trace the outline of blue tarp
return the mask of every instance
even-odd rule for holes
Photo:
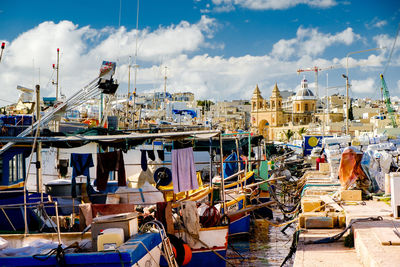
[[[173,109],[172,112],[174,114],[184,115],[188,114],[189,115],[193,118],[196,118],[197,117],[197,113],[193,110],[189,110],[187,109],[181,110]]]
[[[238,159],[237,154],[234,152],[228,156],[225,160],[223,164],[224,179],[232,175],[238,171],[238,166],[237,162],[231,163],[228,161],[237,161]]]

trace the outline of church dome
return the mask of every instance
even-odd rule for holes
[[[308,83],[306,79],[304,77],[301,82],[301,87],[297,92],[294,98],[294,100],[312,100],[316,99],[313,92],[308,88]]]
[[[307,97],[305,96],[310,97],[310,96],[312,97],[314,96],[313,92],[309,89],[308,88],[306,89],[300,89],[296,94],[296,96],[303,97]]]

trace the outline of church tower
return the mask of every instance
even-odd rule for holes
[[[282,101],[282,97],[278,88],[277,83],[275,83],[270,99],[270,105],[269,105],[271,113],[270,124],[272,126],[281,126],[283,123],[284,117],[283,119]]]
[[[264,100],[259,89],[258,84],[257,84],[252,96],[251,101],[251,111],[258,111],[263,108],[263,102]]]

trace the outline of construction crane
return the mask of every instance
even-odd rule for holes
[[[396,118],[394,112],[393,107],[392,109],[391,103],[389,91],[386,84],[383,74],[380,75],[381,81],[381,89],[383,93],[384,101],[386,105],[387,111],[392,123],[393,128],[397,128]]]
[[[319,98],[318,81],[318,72],[326,70],[333,69],[340,67],[343,67],[341,66],[332,66],[321,68],[314,66],[314,67],[303,69],[298,69],[297,72],[299,75],[302,72],[310,71],[314,71],[315,72],[315,76],[316,86],[315,91],[317,99]]]

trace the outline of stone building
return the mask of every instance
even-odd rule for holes
[[[285,129],[290,129],[287,127],[297,128],[306,126],[315,121],[315,117],[317,100],[312,91],[308,88],[308,84],[307,80],[303,78],[300,88],[295,95],[291,97],[291,103],[285,100],[285,105],[282,104],[284,100],[281,95],[276,83],[269,99],[264,99],[257,85],[253,93],[251,100],[251,119],[252,131],[263,135],[270,140],[279,140],[277,131],[282,131]]]

